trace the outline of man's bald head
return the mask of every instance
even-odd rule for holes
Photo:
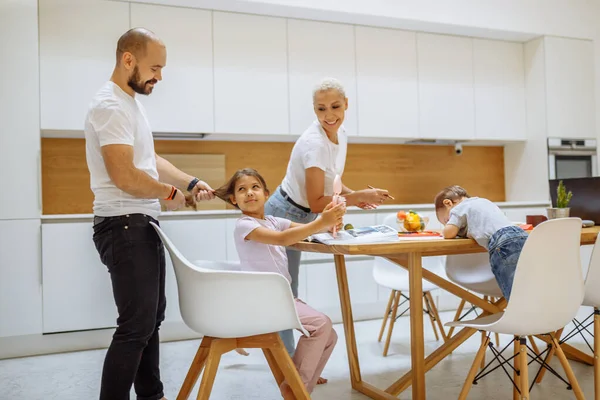
[[[121,61],[124,53],[130,53],[138,59],[145,57],[149,43],[152,43],[164,47],[164,45],[160,39],[150,30],[143,28],[132,28],[122,35],[119,39],[117,45],[116,57],[118,65]]]
[[[122,35],[118,41],[116,55],[117,59],[115,72],[123,76],[129,86],[137,93],[147,95],[151,93],[156,83],[162,79],[162,70],[166,65],[166,48],[162,41],[150,30],[143,28],[133,28]]]

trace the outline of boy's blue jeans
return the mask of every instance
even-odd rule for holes
[[[492,271],[505,298],[508,301],[510,297],[515,272],[518,260],[523,247],[528,235],[524,230],[516,226],[508,226],[499,230],[491,237],[488,248]]]

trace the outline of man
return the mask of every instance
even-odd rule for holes
[[[185,191],[189,192],[187,199],[189,204],[214,198],[212,188],[204,182],[179,170],[155,153],[152,134],[143,106],[134,96],[151,94],[156,83],[162,79],[161,72],[166,64],[166,47],[151,31],[137,27],[122,35],[117,44],[116,65],[110,79],[93,98],[85,121],[86,155],[91,178],[91,188],[94,193],[94,242],[102,261],[108,268],[118,313],[117,328],[105,359],[102,374],[100,400],[128,400],[132,384],[139,400],[165,400],[159,369],[159,326],[163,320],[166,306],[165,289],[165,252],[159,238],[149,221],[156,222],[161,210],[160,199],[169,211],[186,205]]]

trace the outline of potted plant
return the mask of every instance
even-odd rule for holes
[[[565,218],[569,217],[570,213],[570,209],[568,206],[572,197],[572,191],[567,192],[566,187],[561,179],[557,188],[557,192],[556,207],[547,208],[548,218],[551,219],[561,218]]]

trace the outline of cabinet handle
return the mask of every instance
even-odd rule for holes
[[[38,151],[37,158],[37,186],[38,210],[41,217],[43,207],[42,206],[42,181],[41,176],[42,172],[41,159],[41,147]]]

